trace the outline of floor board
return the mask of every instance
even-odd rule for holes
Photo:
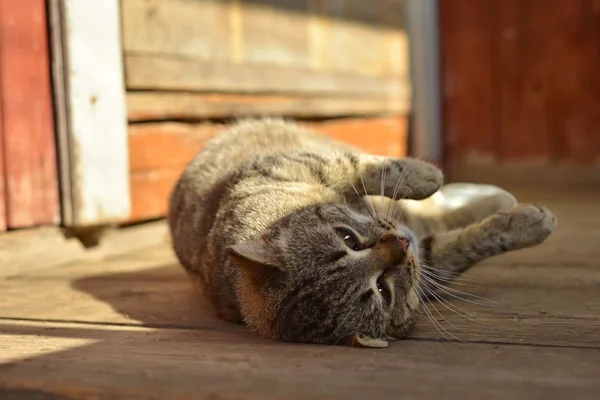
[[[209,398],[218,399],[370,398],[376,395],[431,399],[498,398],[593,399],[600,393],[600,273],[600,248],[596,237],[600,222],[597,203],[587,195],[569,197],[528,193],[529,198],[549,206],[559,217],[558,231],[542,246],[491,259],[471,271],[453,288],[469,294],[451,292],[466,299],[462,300],[446,294],[444,301],[429,306],[439,328],[425,316],[407,339],[392,344],[389,349],[375,350],[277,343],[257,338],[240,326],[216,320],[202,302],[200,294],[176,262],[167,243],[118,255],[53,265],[49,268],[18,269],[0,281],[0,399],[126,398],[163,399]],[[455,337],[464,342],[452,343],[446,339]]]
[[[461,399],[468,393],[477,393],[477,398],[502,399],[518,393],[521,398],[559,399],[563,398],[592,399],[600,390],[600,350],[572,349],[481,344],[477,345],[451,344],[435,342],[403,341],[387,350],[366,350],[341,347],[294,345],[277,343],[256,338],[245,332],[226,332],[137,328],[116,328],[99,325],[19,323],[6,321],[0,324],[0,357],[4,362],[0,369],[0,387],[41,390],[50,393],[84,398],[96,396],[126,398],[178,399],[207,398],[283,399],[310,398],[370,398],[374,395],[408,398],[430,398]],[[575,361],[578,368],[566,368]]]

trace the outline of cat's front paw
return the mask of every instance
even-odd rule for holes
[[[403,191],[402,196],[395,196],[398,198],[421,200],[429,197],[441,188],[444,182],[444,176],[441,170],[432,164],[416,159],[406,158],[392,161],[398,172],[398,179],[403,180]]]
[[[507,234],[517,247],[527,247],[539,244],[546,240],[556,228],[557,224],[557,218],[547,208],[529,204],[521,204],[508,211],[491,217],[490,223]]]

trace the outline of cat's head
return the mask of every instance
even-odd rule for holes
[[[315,205],[299,211],[274,224],[256,238],[230,247],[230,257],[240,269],[238,289],[243,316],[249,327],[261,335],[282,341],[331,344],[347,342],[370,347],[387,347],[387,337],[402,337],[413,324],[421,305],[418,290],[420,271],[418,243],[412,232],[404,226],[384,217],[381,212],[378,218],[343,205]]]

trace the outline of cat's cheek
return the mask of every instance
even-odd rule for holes
[[[409,309],[413,311],[418,309],[420,306],[421,302],[419,297],[415,289],[411,288],[407,295],[407,302]]]

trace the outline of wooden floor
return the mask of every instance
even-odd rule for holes
[[[559,216],[559,229],[543,246],[489,260],[464,277],[470,281],[454,287],[483,298],[469,296],[469,302],[448,297],[449,305],[428,306],[440,328],[425,317],[410,337],[381,350],[276,343],[255,337],[242,328],[215,320],[202,307],[194,288],[175,261],[167,243],[114,256],[109,255],[65,263],[49,268],[38,268],[49,255],[40,254],[29,268],[11,269],[0,281],[0,399],[78,399],[82,398],[161,399],[290,399],[303,398],[352,399],[383,398],[424,399],[600,399],[600,194],[528,194],[526,199],[548,205]],[[464,342],[448,342],[452,335]],[[457,306],[464,317],[449,309]]]

